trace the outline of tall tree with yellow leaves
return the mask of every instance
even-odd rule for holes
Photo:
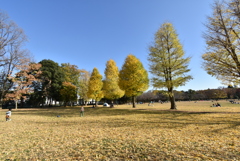
[[[110,100],[114,100],[120,98],[124,95],[124,91],[120,89],[119,84],[118,86],[119,80],[119,71],[117,66],[116,65],[115,61],[111,59],[107,62],[105,70],[105,78],[103,82],[103,87],[104,97]],[[111,106],[113,106],[112,104]]]
[[[60,89],[60,94],[62,98],[62,99],[64,102],[64,103],[65,108],[70,101],[70,103],[71,107],[72,105],[72,101],[76,101],[77,97],[77,87],[70,82],[63,82],[62,86],[63,86],[61,90]]]
[[[139,59],[134,56],[134,55],[131,54],[127,56],[121,70],[120,69],[119,78],[119,85],[121,89],[125,91],[125,95],[128,97],[131,97],[132,99],[133,108],[137,107],[136,106],[135,101],[136,103],[136,96],[141,95],[144,91],[148,89],[149,85],[148,73],[147,72],[144,68],[142,64]]]
[[[183,48],[178,39],[178,36],[172,24],[170,23],[164,23],[156,33],[155,36],[155,43],[149,48],[150,52],[148,58],[150,65],[150,71],[153,75],[152,80],[153,87],[160,88],[167,88],[168,95],[171,103],[171,109],[176,109],[175,100],[173,90],[178,87],[183,85],[193,77],[185,74],[191,70],[187,68],[190,58],[183,58],[184,54]]]
[[[207,51],[202,55],[203,61],[204,59],[203,67],[207,72],[209,74],[215,77],[220,80],[227,85],[230,83],[239,84],[240,76],[240,27],[240,0],[225,0],[221,1],[216,1],[213,5],[213,15],[208,17],[208,21],[205,25],[207,29],[204,35],[205,40],[207,45]]]
[[[92,72],[91,76],[89,80],[88,87],[88,97],[94,100],[95,101],[95,105],[97,108],[98,104],[98,100],[99,102],[104,96],[104,94],[102,90],[103,84],[102,80],[102,76],[99,72],[97,68],[94,68]]]

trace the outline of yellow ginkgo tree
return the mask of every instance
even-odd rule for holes
[[[104,96],[103,89],[102,91],[103,85],[102,76],[99,72],[97,68],[94,68],[92,72],[91,76],[89,80],[88,87],[88,94],[87,92],[88,98],[94,99],[93,100],[95,101],[95,105],[97,108],[98,104],[98,100],[99,102]]]
[[[173,91],[177,87],[185,85],[188,81],[192,79],[193,76],[186,74],[191,70],[187,68],[190,61],[190,57],[185,57],[185,53],[181,44],[178,38],[178,35],[175,30],[172,24],[167,22],[167,23],[162,24],[158,31],[156,32],[155,37],[155,41],[152,46],[150,46],[149,50],[150,52],[148,58],[150,67],[150,71],[152,75],[151,82],[154,88],[166,88],[171,104],[171,109],[175,109],[177,108]]]
[[[137,107],[136,106],[135,101],[136,103],[136,96],[140,95],[145,91],[148,89],[149,85],[148,73],[147,72],[138,58],[137,58],[133,55],[131,54],[127,56],[121,70],[120,69],[119,78],[119,85],[121,89],[125,91],[125,95],[128,97],[131,97],[132,99],[133,108]]]
[[[70,101],[70,103],[71,107],[72,106],[72,102],[75,101],[76,101],[77,97],[77,87],[71,83],[69,82],[63,82],[62,87],[61,91],[60,89],[60,94],[62,99],[64,102],[64,103],[65,108]]]
[[[240,18],[240,0],[223,0],[221,1],[215,1],[212,6],[213,10],[212,15],[208,17],[207,23],[205,24],[206,30],[203,35],[206,43],[206,48],[205,52],[202,56],[203,62],[203,67],[207,72],[210,75],[217,78],[218,80],[222,81],[222,83],[227,85],[232,83],[238,85],[240,78],[240,54],[239,56],[240,48]]]
[[[114,100],[120,98],[124,95],[124,91],[120,89],[119,84],[118,86],[119,78],[119,71],[117,66],[116,65],[115,61],[111,59],[107,62],[105,70],[105,78],[103,82],[103,88],[104,96],[105,98],[113,101]],[[113,107],[113,103],[111,106]]]

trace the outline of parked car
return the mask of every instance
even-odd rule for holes
[[[109,107],[111,106],[107,103],[104,103],[103,106],[105,107]]]

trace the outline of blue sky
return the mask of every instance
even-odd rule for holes
[[[223,85],[216,79],[208,75],[201,67],[202,60],[200,56],[204,53],[206,45],[202,36],[205,29],[203,24],[207,21],[205,17],[212,14],[211,5],[215,0],[0,0],[0,9],[8,14],[10,18],[20,26],[25,32],[29,40],[26,46],[34,56],[36,62],[46,59],[50,59],[58,63],[69,63],[78,66],[79,69],[85,69],[89,71],[96,67],[103,76],[107,61],[113,58],[120,70],[127,55],[132,54],[138,57],[148,71],[148,63],[147,59],[149,46],[153,43],[154,35],[161,25],[165,22],[171,22],[179,35],[179,38],[184,48],[186,55],[192,57],[189,67],[191,70],[190,74],[195,78],[190,81],[184,86],[176,90],[186,90],[190,89],[197,90],[212,88],[217,88]]]

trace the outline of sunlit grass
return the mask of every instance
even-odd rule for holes
[[[136,108],[132,108],[131,105],[120,105],[113,108],[100,107],[96,108],[85,107],[85,116],[80,118],[80,107],[67,108],[35,109],[13,109],[11,122],[5,122],[4,118],[6,110],[0,110],[2,120],[0,123],[0,160],[45,160],[144,160],[240,160],[240,104],[232,104],[226,101],[220,101],[222,107],[210,107],[213,102],[207,101],[203,101],[193,102],[177,102],[178,110],[169,111],[170,103],[161,104],[155,102],[153,107],[146,104],[138,104]]]

